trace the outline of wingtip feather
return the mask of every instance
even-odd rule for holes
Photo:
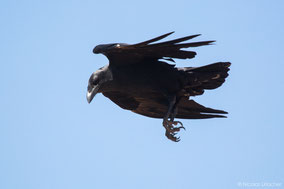
[[[174,31],[167,33],[163,35],[159,36],[149,40],[135,44],[132,45],[132,47],[142,46],[146,45],[150,43],[152,43],[156,41],[160,40],[174,33]]]

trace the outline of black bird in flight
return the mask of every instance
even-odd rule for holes
[[[166,62],[175,62],[173,58],[182,59],[190,59],[195,57],[197,52],[180,50],[184,48],[197,47],[210,44],[216,41],[208,41],[185,43],[180,43],[198,37],[200,35],[193,35],[169,41],[157,43],[153,43],[166,37],[173,33],[173,32],[139,43],[130,45],[123,43],[104,44],[96,46],[93,50],[93,53],[97,54],[101,53],[109,59],[109,64],[101,68],[92,74],[88,83],[87,100],[89,104],[97,93],[101,93],[123,109],[130,110],[135,113],[154,118],[162,118],[167,138],[178,143],[179,139],[176,135],[183,127],[182,123],[178,121],[174,121],[175,118],[186,119],[199,119],[227,117],[221,114],[227,114],[227,112],[205,107],[188,98],[191,96],[203,95],[205,89],[211,90],[220,87],[224,82],[229,70],[230,62],[219,62],[204,66],[198,67],[177,67]]]

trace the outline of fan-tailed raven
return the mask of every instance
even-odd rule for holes
[[[163,118],[163,125],[166,130],[166,136],[171,140],[177,142],[180,138],[175,136],[183,127],[182,123],[178,121],[174,121],[175,118],[188,119],[198,119],[224,117],[225,111],[208,108],[201,105],[192,100],[189,100],[189,97],[203,94],[205,89],[213,89],[217,88],[223,84],[228,74],[230,62],[219,62],[200,67],[176,67],[164,61],[169,61],[174,62],[173,58],[182,59],[190,59],[195,57],[197,52],[181,50],[182,48],[197,47],[210,44],[215,41],[208,41],[185,43],[180,43],[196,37],[200,35],[194,35],[159,43],[152,43],[164,38],[173,33],[171,32],[147,41],[131,45],[123,43],[118,43],[98,45],[93,49],[93,53],[97,54],[101,53],[109,59],[109,64],[101,68],[92,74],[88,83],[87,100],[89,104],[97,93],[101,93],[123,109],[131,110],[135,113],[154,118]]]

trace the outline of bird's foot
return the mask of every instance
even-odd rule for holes
[[[166,132],[165,134],[167,138],[175,142],[179,142],[180,141],[180,137],[176,137],[175,135],[181,130],[179,129],[184,129],[185,131],[185,128],[184,128],[182,123],[179,121],[172,121],[164,120],[163,123],[164,128],[165,126]],[[180,126],[178,126],[176,125],[180,124]]]

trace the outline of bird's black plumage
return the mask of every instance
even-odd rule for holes
[[[185,43],[180,43],[194,38],[200,35],[194,35],[159,43],[152,43],[164,38],[173,33],[173,32],[152,39],[132,45],[121,43],[99,45],[94,48],[92,52],[104,54],[109,60],[109,65],[102,68],[92,74],[89,80],[87,98],[89,104],[97,93],[101,93],[122,108],[129,110],[142,115],[154,118],[163,118],[163,125],[166,130],[166,136],[173,141],[180,141],[175,135],[183,126],[181,122],[174,121],[174,118],[189,119],[198,119],[224,117],[225,111],[208,108],[201,105],[192,100],[189,100],[189,97],[203,94],[205,89],[215,89],[223,84],[228,74],[230,62],[220,62],[200,67],[185,67],[179,68],[165,62],[165,60],[174,62],[173,58],[184,59],[195,58],[196,52],[181,50],[183,48],[196,47],[210,44],[215,41],[208,41]],[[178,128],[176,124],[181,124]]]

